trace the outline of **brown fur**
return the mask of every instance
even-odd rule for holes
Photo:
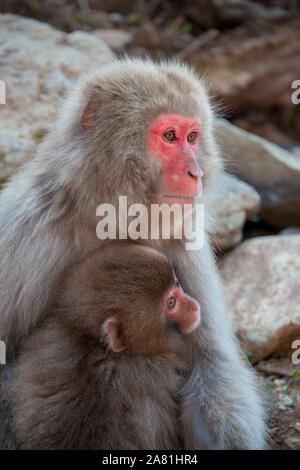
[[[22,449],[179,449],[179,392],[183,382],[184,362],[181,358],[184,343],[180,335],[172,326],[167,324],[162,313],[162,299],[167,289],[174,281],[172,269],[164,256],[145,247],[125,244],[102,250],[92,255],[71,270],[58,296],[58,300],[48,313],[48,317],[26,342],[16,366],[13,388],[15,395],[15,419],[17,442]],[[119,353],[112,352],[106,344],[102,329],[105,319],[113,315],[120,323],[120,333],[128,349]]]

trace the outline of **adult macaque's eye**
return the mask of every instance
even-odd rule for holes
[[[167,304],[168,309],[173,309],[175,307],[176,303],[176,298],[174,296],[170,296],[168,299]]]
[[[169,142],[173,142],[177,140],[177,138],[174,130],[170,130],[166,132],[163,135],[164,139]]]
[[[189,143],[194,143],[197,137],[197,132],[193,131],[189,134],[188,133],[187,139]]]

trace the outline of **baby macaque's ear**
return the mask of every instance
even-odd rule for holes
[[[95,87],[91,96],[84,110],[80,120],[82,128],[88,132],[92,131],[94,127],[96,111],[100,104],[100,87]]]
[[[121,336],[120,331],[120,325],[119,320],[115,317],[108,317],[110,318],[106,319],[103,325],[103,331],[107,341],[109,347],[113,352],[117,353],[122,351],[126,349],[126,346]]]

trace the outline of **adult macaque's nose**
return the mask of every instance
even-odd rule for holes
[[[196,191],[199,192],[200,192],[202,183],[201,180],[201,179],[203,176],[203,172],[199,165],[196,163],[193,162],[189,164],[187,170],[187,174],[191,179],[190,178],[191,183],[192,183],[197,186]]]
[[[196,194],[201,194],[202,190],[202,181],[201,179],[203,175],[203,172],[199,165],[195,162],[191,162],[188,166],[186,170],[186,174],[188,177],[190,182],[191,188],[192,191]]]
[[[198,180],[199,179],[203,176],[203,172],[200,167],[196,166],[198,165],[192,165],[194,166],[189,166],[187,173],[189,176]]]
[[[194,155],[189,155],[189,157],[187,160],[187,173],[190,177],[195,179],[196,180],[200,180],[203,175],[203,172],[196,159]]]

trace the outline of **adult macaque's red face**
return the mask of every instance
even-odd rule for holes
[[[184,292],[181,287],[179,281],[176,280],[176,283],[170,288],[168,290],[164,297],[164,312],[169,322],[177,324],[181,333],[185,335],[194,331],[198,326],[200,322],[200,307],[198,302]]]
[[[165,114],[159,116],[153,123],[150,130],[149,149],[153,158],[159,160],[162,166],[163,170],[162,174],[161,189],[164,199],[176,199],[172,202],[180,202],[185,203],[201,194],[202,186],[201,178],[203,173],[197,161],[197,150],[199,145],[201,134],[201,126],[200,119],[196,117],[191,119],[175,114]]]

